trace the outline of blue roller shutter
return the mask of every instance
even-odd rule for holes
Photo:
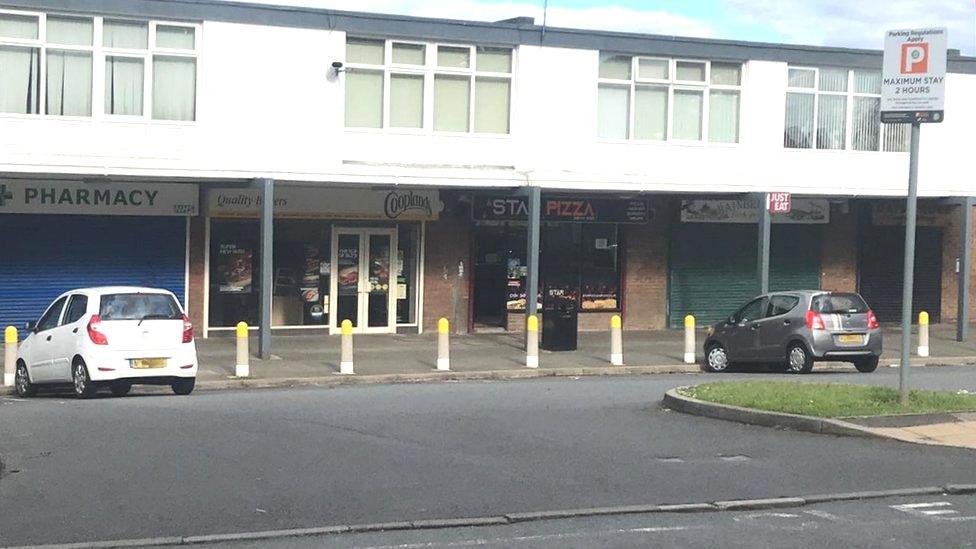
[[[74,288],[110,285],[133,285],[163,288],[174,292],[183,303],[185,294],[186,242],[186,219],[181,217],[64,216],[52,215],[9,215],[0,215],[0,232],[7,248],[0,253],[0,326],[13,325],[19,328],[28,320],[35,320],[57,295]]]

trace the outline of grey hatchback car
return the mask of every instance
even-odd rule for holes
[[[809,373],[816,361],[851,361],[860,372],[873,372],[877,367],[883,346],[882,334],[875,316],[861,296],[855,293],[804,290],[769,293],[754,298],[727,319],[710,327],[704,345],[705,358],[702,369],[709,372],[726,371],[732,363],[781,363],[790,373]]]

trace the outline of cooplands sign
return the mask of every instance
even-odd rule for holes
[[[337,219],[388,220],[436,220],[443,207],[437,190],[384,190],[287,186],[281,185],[274,188],[274,212],[277,217]],[[213,189],[208,191],[207,203],[208,213],[213,216],[231,216],[251,217],[259,215],[261,204],[260,192],[255,189]]]
[[[199,198],[198,186],[194,184],[89,182],[77,181],[15,180],[0,180],[0,213],[45,214],[181,216],[189,216],[198,214]]]
[[[941,122],[944,118],[944,102],[947,61],[947,34],[945,28],[926,28],[922,29],[890,30],[886,33],[883,65],[881,109],[882,121],[890,123]]]

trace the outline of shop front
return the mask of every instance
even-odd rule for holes
[[[689,199],[680,201],[680,214],[672,226],[668,284],[668,324],[673,328],[681,328],[685,315],[694,315],[701,326],[724,319],[758,292],[757,263],[757,225],[759,218],[759,201],[753,198],[736,199]],[[821,283],[821,266],[823,250],[823,227],[830,223],[830,204],[827,199],[811,198],[794,198],[791,214],[773,216],[770,246],[770,290],[820,289]]]
[[[196,184],[141,182],[76,181],[39,179],[19,180],[2,179],[0,183],[0,234],[4,235],[4,249],[0,263],[0,325],[22,326],[26,321],[38,319],[45,309],[59,294],[75,288],[112,285],[148,286],[171,290],[186,307],[188,218],[198,213],[199,190]]]
[[[338,334],[343,320],[350,320],[357,333],[418,333],[420,329],[424,222],[436,220],[442,207],[437,191],[363,190],[281,186],[275,189],[271,327],[286,330],[317,329]],[[207,321],[208,333],[229,330],[242,320],[253,326],[258,324],[260,261],[258,210],[258,193],[250,189],[210,189],[207,194],[208,224],[208,298]]]
[[[624,253],[621,224],[646,225],[653,214],[644,199],[609,199],[580,196],[543,196],[541,207],[540,262],[540,294],[547,292],[567,296],[578,303],[581,329],[589,327],[587,313],[619,313],[622,309],[622,271]],[[473,324],[476,331],[520,329],[528,297],[526,290],[527,264],[527,205],[524,198],[509,196],[474,196],[472,211],[474,233]],[[601,321],[592,323],[593,327],[605,324]]]
[[[864,205],[861,218],[859,266],[859,291],[871,306],[880,322],[898,322],[901,316],[904,265],[905,203],[901,200],[877,200]],[[954,224],[959,206],[936,199],[923,200],[918,203],[912,312],[913,319],[922,311],[928,312],[932,322],[941,322],[944,290],[955,290],[951,279],[944,282],[944,269],[954,276],[956,251],[952,245],[944,251],[944,229]],[[945,265],[944,255],[951,260],[950,265]],[[949,231],[949,236],[955,236],[956,231]]]

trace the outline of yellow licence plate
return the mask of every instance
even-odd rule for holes
[[[163,358],[147,358],[143,359],[131,359],[131,367],[135,369],[141,369],[164,368],[167,364],[167,359]]]
[[[864,336],[859,334],[838,335],[838,343],[862,344],[864,340]]]

